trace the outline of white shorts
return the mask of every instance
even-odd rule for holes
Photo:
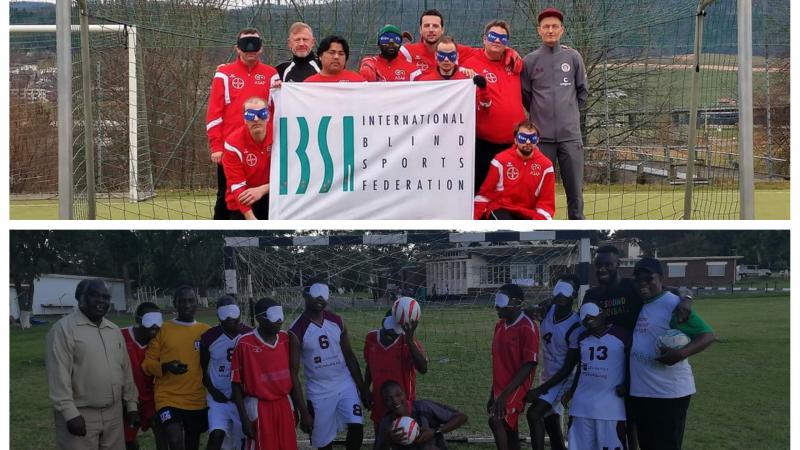
[[[214,430],[222,430],[226,435],[222,449],[237,449],[241,448],[241,440],[244,439],[240,418],[235,403],[231,401],[224,403],[219,403],[210,398],[207,398],[208,408],[208,429],[209,433]]]
[[[312,446],[316,448],[323,447],[333,441],[339,431],[344,430],[347,424],[363,424],[363,411],[355,385],[351,385],[334,395],[323,398],[308,397],[308,401],[311,405],[311,410],[314,417],[313,428],[311,439]]]
[[[626,440],[626,425],[625,421],[594,419],[571,416],[568,436],[569,448],[584,449],[598,449],[602,448],[615,449],[620,449],[627,448],[627,444],[623,444]]]
[[[571,377],[569,377],[560,383],[550,388],[546,393],[542,395],[538,398],[550,404],[553,412],[559,415],[563,415],[564,409],[561,400],[563,396],[571,386],[572,381]]]

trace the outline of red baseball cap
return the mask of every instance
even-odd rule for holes
[[[541,11],[538,16],[538,22],[540,23],[544,18],[549,17],[555,17],[559,19],[563,24],[563,13],[558,9],[554,7],[548,7]]]

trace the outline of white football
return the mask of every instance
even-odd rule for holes
[[[657,345],[659,349],[663,348],[680,349],[689,344],[691,340],[688,336],[681,331],[676,329],[670,329],[663,335],[657,338]]]
[[[402,429],[403,433],[402,445],[410,445],[415,441],[420,434],[421,430],[416,421],[412,417],[404,416],[395,419],[392,423],[392,430]]]
[[[395,301],[392,307],[392,314],[397,324],[401,325],[413,321],[419,321],[421,314],[421,308],[418,301],[410,297],[401,297]]]

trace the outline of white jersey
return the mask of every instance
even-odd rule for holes
[[[624,383],[627,361],[626,349],[630,341],[629,332],[612,324],[600,337],[587,332],[582,335],[579,346],[581,356],[579,368],[580,372],[578,382],[569,412],[571,416],[595,419],[622,421],[626,420],[624,398],[617,395],[616,387]]]
[[[661,295],[650,301],[644,303],[634,329],[630,360],[631,378],[630,395],[638,397],[659,398],[679,398],[696,393],[692,370],[687,358],[671,366],[666,365],[656,360],[659,356],[657,346],[657,338],[670,329],[670,323],[673,312],[680,301],[679,297],[665,290]]]
[[[208,374],[213,386],[223,393],[226,397],[231,398],[232,394],[230,366],[231,368],[231,360],[236,341],[238,337],[251,331],[251,328],[241,324],[237,335],[232,337],[227,335],[223,330],[220,324],[211,328],[201,335],[200,341],[202,346],[208,350],[210,357],[208,368]],[[209,394],[207,397],[211,398]]]
[[[564,364],[568,350],[571,348],[578,348],[578,337],[583,329],[580,324],[580,320],[578,314],[572,313],[562,320],[557,321],[555,315],[556,306],[552,305],[545,316],[540,326],[540,333],[543,344],[543,352],[544,366],[541,373],[541,381],[543,382],[555,375]]]
[[[335,395],[344,390],[355,386],[345,361],[340,342],[344,327],[341,317],[329,311],[324,311],[322,324],[315,323],[304,314],[299,317],[292,323],[289,332],[297,337],[301,345],[301,360],[303,365],[306,382],[307,397],[322,398]]]

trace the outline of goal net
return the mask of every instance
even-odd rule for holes
[[[695,20],[698,4],[695,0],[656,2],[638,0],[470,1],[299,0],[295,1],[238,0],[116,1],[88,1],[89,21],[136,28],[136,124],[139,168],[134,180],[143,194],[137,203],[117,197],[130,186],[128,127],[130,96],[126,32],[90,34],[90,59],[96,168],[97,218],[211,218],[216,186],[216,168],[210,164],[205,131],[205,112],[210,83],[216,66],[234,58],[233,45],[238,30],[251,25],[261,30],[265,40],[263,61],[274,65],[291,57],[285,45],[288,26],[299,19],[310,24],[318,38],[335,32],[347,38],[351,45],[350,68],[354,68],[362,56],[377,53],[374,34],[386,22],[418,35],[419,13],[427,8],[437,8],[444,14],[446,31],[472,47],[480,45],[483,27],[490,19],[503,18],[511,23],[513,45],[523,56],[540,45],[535,25],[537,11],[554,4],[566,12],[564,44],[577,48],[586,62],[591,94],[582,118],[586,162],[584,192],[586,217],[596,219],[673,219],[683,217],[689,128],[695,126],[698,138],[694,172],[693,218],[736,219],[739,211],[738,96],[736,22],[736,1],[718,1],[706,8],[697,117],[689,118]],[[754,166],[757,187],[765,188],[788,178],[789,156],[788,125],[789,47],[788,2],[777,0],[753,1]],[[55,192],[55,157],[43,149],[54,149],[55,129],[51,120],[56,105],[27,97],[37,82],[16,69],[53,56],[54,36],[11,39],[12,91],[12,194]],[[75,116],[74,155],[76,217],[83,217],[81,202],[84,186],[81,64],[77,32],[73,37],[73,103]],[[44,16],[31,16],[25,2],[11,0],[11,23],[49,20]],[[46,79],[52,65],[40,63],[32,73]],[[557,217],[565,218],[566,204],[562,194],[558,200]],[[73,7],[73,24],[78,24],[78,9]]]
[[[417,232],[398,233],[360,232],[345,235],[316,232],[255,237],[228,237],[225,241],[226,291],[236,296],[249,319],[251,306],[261,297],[270,297],[282,303],[286,318],[284,329],[303,312],[302,287],[317,281],[327,282],[331,288],[330,308],[344,317],[353,347],[363,369],[363,346],[367,331],[379,328],[394,299],[400,296],[413,296],[422,304],[421,321],[416,334],[426,349],[430,361],[429,372],[419,376],[417,383],[418,398],[433,399],[458,408],[470,417],[470,422],[449,437],[466,442],[492,441],[484,420],[486,396],[491,383],[491,339],[497,317],[492,296],[502,284],[514,282],[524,288],[527,306],[550,298],[556,277],[568,273],[583,274],[583,283],[588,283],[588,234],[582,247],[582,233],[543,231],[526,233],[512,232],[481,233]],[[367,437],[372,437],[372,426],[366,426]],[[527,427],[522,419],[523,436],[527,436]]]

